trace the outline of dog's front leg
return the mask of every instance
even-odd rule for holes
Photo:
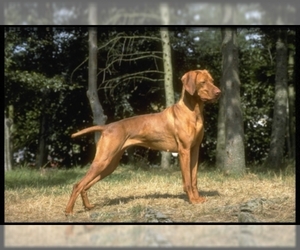
[[[181,169],[183,182],[183,188],[186,193],[187,193],[189,200],[191,203],[195,203],[195,200],[192,189],[192,184],[191,179],[192,181],[191,174],[191,170],[190,166],[191,162],[190,163],[191,158],[190,156],[191,154],[190,149],[180,149],[179,152],[179,156]]]
[[[199,193],[197,186],[197,181],[198,165],[199,151],[200,143],[199,145],[195,145],[191,150],[191,180],[192,190],[194,198],[197,202],[195,203],[201,203],[206,201],[206,199],[205,198],[200,196]]]

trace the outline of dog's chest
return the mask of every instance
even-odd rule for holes
[[[196,140],[198,140],[200,136],[201,138],[202,139],[204,131],[203,121],[202,117],[198,117],[196,120],[195,125],[195,134]]]
[[[190,137],[194,138],[193,139],[193,144],[197,143],[202,140],[204,132],[203,116],[202,113],[195,112],[190,118],[190,126],[191,132]]]

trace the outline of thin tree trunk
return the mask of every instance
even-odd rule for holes
[[[290,146],[288,150],[290,160],[294,160],[295,158],[295,95],[294,86],[295,85],[291,84],[288,87],[288,120],[287,124],[289,137],[289,143],[288,143]],[[295,68],[294,57],[293,53],[290,52],[289,55],[288,72],[289,78],[291,82],[295,83],[294,74],[295,70],[293,69]]]
[[[11,120],[8,118],[6,116],[4,120],[5,136],[4,140],[5,144],[4,148],[5,164],[5,171],[13,170],[12,169],[11,153],[10,138],[10,128],[12,124]]]
[[[104,114],[104,112],[101,104],[98,97],[97,86],[97,27],[89,27],[89,61],[88,78],[89,76],[88,83],[89,87],[87,92],[87,96],[89,100],[93,115],[93,123],[96,125],[102,125],[106,123],[107,118]],[[100,137],[100,132],[95,132],[95,142],[96,144]]]
[[[5,132],[5,136],[4,140],[5,144],[5,149],[4,153],[5,159],[5,171],[13,170],[12,169],[12,153],[11,138],[11,134],[13,125],[14,111],[14,106],[9,104],[7,113],[5,115],[4,123]]]
[[[226,145],[225,138],[226,140],[225,129],[225,95],[226,94],[222,94],[219,101],[219,110],[218,117],[217,138],[216,157],[216,167],[219,169],[223,169],[224,165],[225,155]],[[220,88],[222,92],[223,93],[225,93],[224,83],[225,82],[221,81]]]
[[[39,137],[38,142],[38,147],[36,157],[36,168],[40,168],[45,167],[48,161],[47,158],[48,155],[47,140],[49,132],[49,128],[48,124],[49,120],[49,115],[48,109],[50,105],[51,100],[50,98],[51,90],[49,89],[43,89],[45,90],[41,90],[41,94],[44,101],[41,108],[40,119]],[[47,32],[47,34],[45,34],[44,39],[46,39],[48,43],[53,45],[54,43],[54,33],[53,29],[50,28]],[[45,53],[46,58],[50,61],[52,60],[52,54],[50,53]],[[47,52],[51,52],[48,49]]]
[[[243,174],[245,170],[245,163],[244,140],[243,122],[240,98],[240,83],[238,71],[238,51],[236,38],[237,34],[236,28],[222,28],[222,43],[223,65],[222,85],[224,86],[225,102],[224,101],[225,113],[225,155],[223,169],[226,174]]]
[[[169,34],[168,28],[162,27],[160,30],[161,37],[162,41],[163,57],[164,67],[164,77],[166,105],[167,107],[173,105],[174,103],[174,97],[173,80],[172,67],[171,54],[171,50]],[[163,23],[163,24],[167,25],[169,22],[169,9],[167,4],[161,4],[160,7],[161,15]],[[171,153],[169,152],[162,152],[161,163],[161,167],[164,168],[169,168],[171,165]]]
[[[289,118],[288,126],[290,145],[289,154],[290,160],[294,160],[295,158],[295,93],[294,88],[291,84],[288,88],[288,96],[289,104],[288,102],[289,110],[288,116]]]
[[[41,112],[40,123],[40,129],[38,143],[39,141],[38,148],[38,149],[36,157],[36,168],[41,168],[45,166],[47,162],[47,151],[46,142],[47,124],[47,116],[45,112],[43,111]]]
[[[275,88],[275,94],[274,109],[273,118],[271,139],[270,146],[270,150],[267,158],[265,162],[265,166],[275,169],[279,169],[282,165],[284,161],[284,156],[283,158],[284,150],[285,134],[286,130],[287,110],[287,105],[288,101],[287,97],[287,49],[285,44],[283,40],[279,37],[276,44],[276,65]]]

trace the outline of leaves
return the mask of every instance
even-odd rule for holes
[[[14,119],[13,146],[14,150],[27,146],[36,152],[41,114],[48,118],[46,135],[47,144],[66,157],[75,141],[70,139],[70,134],[84,127],[92,125],[91,112],[86,94],[88,75],[87,76],[88,57],[87,28],[70,27],[66,29],[41,27],[27,27],[5,31],[5,82],[5,109],[12,104],[14,108]],[[161,42],[159,36],[159,27],[141,26],[99,28],[98,33],[98,92],[100,101],[110,122],[130,116],[160,111],[165,105],[163,82],[163,67]],[[243,27],[238,29],[239,58],[239,70],[241,85],[241,97],[244,121],[246,156],[247,162],[261,161],[268,150],[274,99],[275,69],[274,65],[276,28],[268,29],[261,27],[248,28]],[[180,79],[185,72],[192,69],[209,69],[218,87],[221,76],[221,33],[219,28],[213,27],[208,28],[172,26],[170,32],[172,51],[173,83],[176,99],[179,99],[182,86]],[[205,106],[205,134],[201,152],[201,160],[214,161],[216,144],[218,104]],[[92,135],[76,139],[76,143],[82,149],[80,155],[82,162],[88,162],[92,157],[93,150]],[[295,51],[295,32],[289,28],[288,37],[288,46],[291,52]],[[257,124],[264,115],[268,117],[265,127]]]

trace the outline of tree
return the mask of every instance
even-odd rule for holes
[[[225,123],[226,125],[225,114],[226,107],[225,106],[226,102],[225,95],[225,86],[224,82],[221,82],[220,89],[222,94],[221,95],[219,102],[219,107],[218,118],[217,125],[218,123],[217,130],[217,137],[216,158],[216,167],[219,169],[223,169],[226,155],[225,156],[226,148],[226,128]]]
[[[171,49],[170,40],[168,28],[164,27],[163,27],[161,28],[160,29],[160,33],[162,41],[163,60],[164,70],[164,83],[165,93],[166,103],[166,107],[170,106],[174,104],[174,100],[173,77],[172,70]],[[161,167],[165,169],[170,167],[171,161],[171,152],[162,152],[161,165]],[[169,14],[168,5],[166,4],[161,4],[160,7],[162,19],[164,24],[168,24],[169,22]]]
[[[45,137],[47,146],[51,146],[50,155],[53,150],[70,161],[85,165],[91,158],[94,147],[94,135],[92,134],[74,140],[69,137],[80,127],[93,125],[92,111],[86,93],[88,82],[88,27],[10,27],[5,30],[5,76],[4,80],[5,92],[5,109],[7,117],[12,119],[11,136],[12,154],[27,147],[27,151],[36,155],[41,137],[40,129],[42,122],[41,115],[48,119]],[[163,83],[165,74],[160,31],[159,27],[128,27],[121,26],[117,27],[98,27],[97,32],[98,95],[109,122],[136,115],[160,111],[165,108],[167,95],[163,94],[166,89]],[[243,28],[237,28],[239,51],[239,78],[242,83],[241,90],[245,137],[245,151],[247,163],[259,163],[265,159],[269,151],[274,103],[276,52],[275,44],[278,28]],[[220,29],[213,27],[168,27],[172,57],[172,65],[175,100],[179,99],[182,86],[179,78],[188,70],[196,68],[205,68],[209,70],[218,86],[221,76],[221,67],[220,60],[222,56],[220,48],[221,34]],[[201,160],[212,163],[215,159],[218,105],[207,105],[204,111],[205,121],[205,135],[201,148]],[[293,94],[289,98],[288,114],[290,123],[290,133],[286,137],[287,146],[284,152],[293,152],[295,133],[295,110],[293,106]],[[152,164],[161,164],[161,153],[138,147],[133,150],[141,157]],[[291,59],[296,56],[295,29],[288,27],[287,32],[287,48]],[[290,62],[288,83],[291,90],[295,84],[295,74],[297,65]],[[75,142],[79,146],[75,158],[71,153]],[[14,111],[11,117],[8,112],[10,105]],[[155,15],[162,19],[157,7]],[[35,160],[28,154],[31,163]],[[67,161],[63,166],[72,166]],[[90,12],[92,21],[95,13]],[[220,110],[226,106],[221,103]],[[122,161],[128,161],[125,156]],[[220,128],[218,134],[221,139]],[[225,121],[218,124],[224,125]],[[95,11],[95,7],[89,10]],[[260,125],[262,119],[264,124]]]
[[[26,147],[26,153],[36,154],[35,160],[28,154],[24,154],[30,157],[24,159],[28,163],[37,163],[37,167],[44,166],[46,163],[48,150],[50,155],[54,150],[60,157],[70,161],[68,152],[72,149],[70,134],[74,131],[74,124],[79,124],[78,120],[87,120],[88,116],[86,110],[87,105],[81,101],[78,89],[83,87],[78,84],[79,78],[75,79],[74,84],[69,82],[71,72],[87,50],[84,45],[87,45],[85,36],[86,30],[83,28],[70,30],[61,28],[37,27],[26,27],[22,28],[6,28],[5,33],[5,109],[8,115],[11,106],[14,114],[9,116],[13,122],[11,137],[12,152],[23,151]],[[86,85],[85,79],[88,79],[84,74],[88,70],[80,72],[81,76],[82,85]],[[72,58],[72,52],[76,51],[76,56]],[[74,99],[79,100],[74,103]],[[75,114],[74,110],[79,110]]]
[[[244,136],[242,112],[240,98],[240,82],[238,70],[238,59],[237,36],[237,32],[236,28],[222,28],[221,32],[222,32],[222,71],[221,88],[223,91],[223,95],[221,103],[225,108],[221,110],[225,123],[225,152],[220,153],[223,158],[223,164],[218,163],[222,166],[222,170],[227,174],[243,174],[245,170]],[[221,133],[218,137],[222,135]]]
[[[9,118],[5,117],[4,120],[5,137],[4,140],[5,143],[4,148],[5,166],[5,171],[13,170],[12,169],[12,162],[11,151],[10,134],[10,128],[12,124],[12,122]]]
[[[276,44],[276,66],[275,89],[275,97],[273,118],[271,139],[269,152],[265,162],[265,166],[273,168],[278,169],[282,166],[284,157],[283,158],[286,127],[288,98],[287,91],[287,59],[286,36],[286,31],[280,30],[278,36]]]
[[[47,111],[47,107],[49,104],[49,93],[50,93],[47,89],[43,91],[42,95],[45,102],[41,109],[39,120],[39,126],[38,143],[38,147],[36,157],[36,168],[42,168],[47,163],[47,159],[48,151],[46,145],[47,147],[47,142],[46,142],[49,130],[49,126],[48,125],[49,123]]]
[[[287,113],[288,111],[287,120],[288,118],[287,125],[287,147],[289,159],[293,161],[295,158],[295,89],[294,91],[295,78],[296,64],[294,63],[295,53],[295,45],[289,41],[287,45],[288,47],[293,48],[289,50],[288,57],[288,62],[289,60],[288,67],[288,76],[289,74],[288,81],[289,85],[288,86],[288,108]],[[293,38],[295,34],[293,30],[292,29],[290,33]]]
[[[95,27],[89,27],[89,77],[88,83],[89,87],[87,92],[87,96],[89,100],[93,115],[93,123],[96,125],[102,125],[106,123],[107,118],[104,114],[104,112],[99,100],[97,88],[97,50],[97,28]],[[95,144],[99,140],[100,136],[99,132],[95,132]]]

